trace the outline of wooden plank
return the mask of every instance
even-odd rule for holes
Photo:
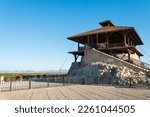
[[[118,99],[116,100],[123,99],[148,99],[149,96],[150,98],[150,91],[146,89],[142,89],[124,88],[116,88],[112,86],[108,86],[90,85],[72,85],[70,86],[54,87],[50,88],[38,89],[24,90],[20,91],[4,92],[0,92],[0,99],[20,100],[75,100],[73,99],[80,100],[86,100],[93,99],[91,100],[108,99],[113,99],[111,100]]]

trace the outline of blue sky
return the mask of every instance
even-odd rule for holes
[[[77,44],[73,42],[66,39],[66,37],[82,32],[97,28],[99,28],[99,22],[105,20],[109,19],[117,25],[134,26],[142,39],[145,45],[140,47],[140,48],[145,56],[140,59],[144,61],[150,63],[150,46],[149,48],[150,40],[150,4],[149,0],[0,0],[0,70],[51,70],[49,69],[59,70],[64,62],[66,57],[68,56],[67,61],[63,67],[63,69],[68,69],[70,66],[72,61],[74,60],[72,55],[68,55],[68,52],[73,44],[72,50],[76,49]]]

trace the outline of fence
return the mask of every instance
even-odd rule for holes
[[[63,77],[48,77],[42,78],[44,77],[39,78],[35,77],[31,77],[27,79],[19,80],[21,81],[12,80],[12,79],[8,81],[4,82],[0,82],[0,92],[7,91],[21,90],[28,89],[42,88],[51,87],[62,86],[74,84],[82,84],[89,85],[87,84],[94,85],[108,85],[120,87],[125,87],[134,88],[132,87],[139,88],[150,88],[150,81],[148,80],[144,81],[142,80],[143,78],[128,77],[121,79],[117,77],[95,77],[91,78],[79,77],[67,77],[61,76]]]
[[[27,89],[43,88],[50,87],[61,86],[65,85],[64,82],[65,84],[64,77],[62,76],[60,77],[44,77],[46,78],[42,77],[31,77],[20,80],[16,80],[10,79],[6,81],[0,82],[0,90],[1,92],[6,91],[22,90]]]
[[[90,78],[92,77],[89,78],[85,77],[87,78],[83,77],[67,77],[64,79],[65,85],[77,84],[94,85],[109,85],[117,87],[132,88],[146,88],[150,89],[150,80],[148,77],[147,79],[144,77],[128,77],[120,78],[112,76],[108,76],[110,77],[106,76],[107,77],[102,76],[103,77],[94,77]]]

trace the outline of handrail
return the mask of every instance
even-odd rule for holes
[[[147,63],[140,60],[134,59],[134,58],[130,57],[131,59],[130,61],[127,60],[124,60],[125,61],[129,62],[130,63],[138,66],[141,67],[150,71],[150,64]],[[116,56],[115,56],[116,57]],[[117,58],[118,58],[118,57]],[[122,60],[123,60],[123,59]]]
[[[109,46],[110,48],[117,47],[121,47],[125,45],[124,43],[110,43]]]
[[[150,64],[147,63],[133,58],[132,57],[130,61],[127,61],[138,66],[146,69],[150,71]]]

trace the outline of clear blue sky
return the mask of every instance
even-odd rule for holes
[[[148,53],[142,59],[142,60],[150,63],[148,60],[150,53],[150,4],[149,0],[0,0],[0,70],[48,70],[52,69],[59,70],[68,54],[67,52],[69,51],[74,42],[67,40],[66,37],[85,31],[91,30],[92,29],[99,28],[98,22],[108,19],[112,20],[116,25],[134,26],[145,44],[142,46],[144,53],[142,54]],[[67,61],[62,69],[68,69],[73,61],[73,56],[69,54]],[[77,44],[75,43],[72,49],[73,50],[75,49]]]

